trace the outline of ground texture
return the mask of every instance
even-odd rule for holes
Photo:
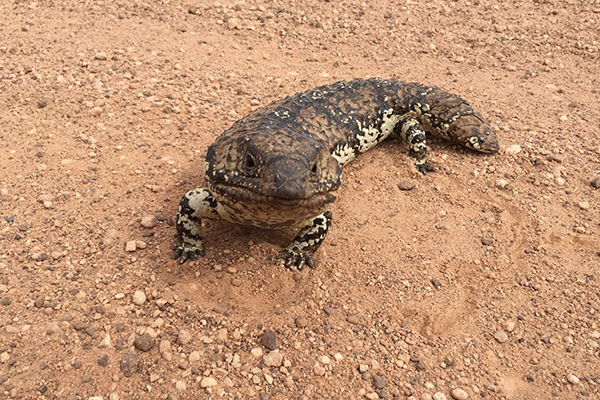
[[[596,0],[458,1],[316,1],[121,1],[7,0],[0,3],[0,325],[0,398],[35,399],[433,399],[600,399],[600,189],[600,62],[600,3]],[[337,80],[373,76],[390,77],[436,85],[465,97],[493,123],[503,148],[498,155],[484,156],[433,141],[430,158],[439,171],[423,176],[416,172],[402,145],[390,140],[346,166],[330,232],[316,259],[316,270],[285,271],[274,257],[294,232],[270,232],[218,222],[207,224],[206,258],[181,266],[170,259],[177,205],[183,192],[203,184],[203,160],[207,146],[236,119],[276,98]]]

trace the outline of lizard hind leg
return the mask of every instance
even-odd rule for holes
[[[436,170],[432,165],[427,162],[426,157],[427,150],[426,139],[426,135],[420,123],[415,119],[407,119],[402,125],[400,129],[400,137],[409,145],[409,155],[417,170],[423,174],[434,171]]]
[[[308,220],[304,226],[293,240],[292,243],[281,251],[277,258],[284,259],[286,268],[291,268],[295,266],[298,270],[302,270],[305,265],[311,268],[314,268],[313,256],[315,252],[321,245],[326,235],[331,224],[332,213],[329,209],[321,214]]]
[[[196,260],[198,255],[204,256],[204,252],[202,239],[201,222],[202,218],[218,218],[217,208],[218,203],[210,191],[204,188],[197,188],[186,193],[182,198],[179,205],[176,222],[178,241],[173,248],[172,259],[180,259],[180,265],[189,260]]]

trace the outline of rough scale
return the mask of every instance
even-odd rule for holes
[[[208,149],[205,166],[206,188],[193,189],[184,195],[180,203],[177,219],[178,242],[172,258],[179,258],[181,263],[204,254],[201,227],[202,218],[221,218],[230,222],[272,229],[294,226],[300,230],[290,245],[282,250],[279,257],[284,259],[286,267],[314,266],[313,255],[323,241],[331,222],[330,204],[336,199],[333,193],[341,184],[341,167],[361,153],[370,149],[391,135],[396,135],[408,144],[410,157],[418,171],[424,173],[435,170],[426,160],[426,135],[434,135],[481,152],[491,153],[498,151],[498,142],[488,122],[463,99],[458,96],[435,87],[389,79],[372,78],[333,83],[287,97],[258,109],[235,123],[218,137]]]

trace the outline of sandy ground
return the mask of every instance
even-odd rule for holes
[[[591,183],[600,173],[600,1],[527,1],[457,0],[357,2],[353,1],[121,1],[7,0],[0,2],[0,308],[0,398],[31,399],[479,399],[600,399],[600,192]],[[316,258],[316,270],[286,271],[274,257],[294,232],[268,232],[218,221],[207,225],[206,258],[181,266],[170,259],[177,205],[183,192],[203,184],[203,161],[207,146],[236,119],[276,98],[337,80],[371,76],[389,77],[435,85],[462,95],[492,122],[503,148],[498,155],[484,156],[433,140],[430,157],[439,171],[421,177],[398,142],[386,142],[345,167],[344,184],[333,207],[334,223]],[[415,189],[402,192],[397,184],[410,181]],[[136,251],[125,251],[126,242],[136,243]]]

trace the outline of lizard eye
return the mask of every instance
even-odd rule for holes
[[[247,152],[243,161],[243,166],[245,170],[252,172],[257,168],[257,162],[255,157],[252,153],[248,152]]]
[[[317,163],[314,163],[311,168],[311,176],[314,178],[316,178],[318,174],[318,167]]]

